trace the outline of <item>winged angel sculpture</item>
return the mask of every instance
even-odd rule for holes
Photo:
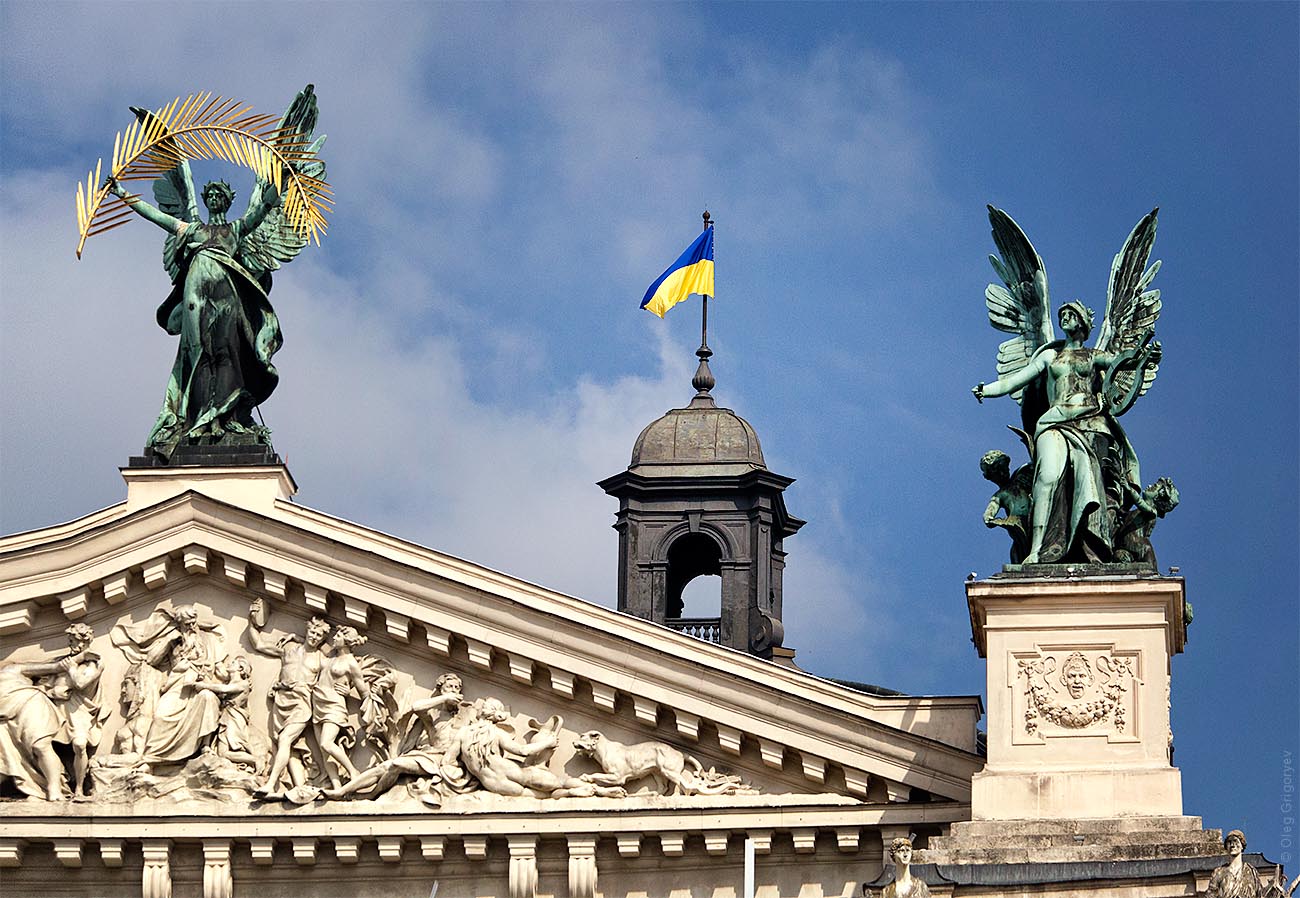
[[[1043,262],[1020,227],[1005,212],[989,206],[992,234],[1001,258],[989,257],[1005,286],[990,283],[985,295],[992,327],[1014,335],[999,346],[996,381],[972,388],[977,400],[1010,394],[1021,406],[1023,431],[1015,427],[1029,450],[1033,469],[1028,512],[1028,549],[1020,560],[1025,564],[1071,562],[1156,562],[1148,540],[1155,521],[1178,503],[1177,491],[1166,477],[1144,490],[1141,484],[1138,458],[1118,421],[1153,384],[1163,352],[1153,333],[1161,309],[1160,290],[1149,289],[1161,263],[1147,265],[1156,231],[1158,210],[1153,210],[1137,224],[1112,264],[1105,315],[1095,348],[1085,346],[1094,326],[1094,312],[1076,299],[1061,306],[1056,316],[1066,338],[1058,338],[1051,322],[1047,276]]]
[[[279,323],[269,300],[272,272],[293,259],[313,237],[318,244],[330,202],[324,167],[318,153],[326,137],[312,138],[319,113],[312,84],[298,94],[282,117],[253,113],[239,102],[199,93],[155,112],[131,106],[138,120],[116,142],[112,167],[101,185],[99,166],[78,189],[78,210],[81,232],[78,257],[87,237],[123,224],[134,213],[166,230],[162,261],[174,287],[156,312],[159,325],[180,340],[162,408],[147,441],[146,451],[168,463],[179,447],[194,445],[269,445],[269,430],[253,421],[254,410],[271,395],[280,378],[271,358],[283,344]],[[224,181],[211,181],[196,194],[189,165],[190,158],[214,158],[248,166],[257,176],[243,216],[227,220],[236,192]],[[152,180],[156,206],[127,191],[122,181]],[[199,196],[209,212],[205,223],[199,214]]]

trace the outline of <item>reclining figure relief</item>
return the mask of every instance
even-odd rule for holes
[[[376,798],[396,786],[404,776],[421,779],[415,790],[426,804],[437,807],[441,802],[439,791],[463,791],[468,784],[455,768],[459,728],[467,723],[473,706],[464,701],[462,679],[452,672],[440,676],[434,683],[434,696],[414,701],[406,712],[400,716],[397,728],[403,735],[396,754],[359,773],[342,785],[323,790],[320,795],[328,799],[355,797]]]
[[[556,747],[563,718],[554,715],[542,724],[530,719],[531,734],[523,738],[517,737],[507,722],[509,715],[500,699],[488,698],[481,703],[472,722],[460,730],[457,742],[458,756],[465,769],[479,781],[484,789],[497,795],[514,796],[533,795],[539,797],[626,797],[626,790],[618,786],[606,786],[552,771],[545,765]]]

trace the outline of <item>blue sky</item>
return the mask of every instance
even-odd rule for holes
[[[659,319],[636,309],[645,286],[695,237],[704,207],[715,215],[718,297],[709,310],[717,398],[756,426],[771,468],[799,480],[787,493],[790,512],[811,522],[787,544],[786,635],[807,670],[922,693],[980,693],[984,668],[971,647],[962,583],[968,571],[992,574],[1005,558],[1006,539],[978,521],[990,491],[977,460],[990,447],[1013,452],[1011,401],[974,402],[968,388],[992,377],[999,334],[988,326],[981,294],[992,277],[986,202],[1011,212],[1045,259],[1055,299],[1104,307],[1109,262],[1138,218],[1158,204],[1165,358],[1157,384],[1123,420],[1149,478],[1172,476],[1184,501],[1155,534],[1161,564],[1181,567],[1196,614],[1186,653],[1174,660],[1173,717],[1186,811],[1217,827],[1240,827],[1273,860],[1300,860],[1281,811],[1285,751],[1297,758],[1298,258],[1298,5],[1292,4],[399,5],[45,4],[0,4],[0,114],[0,531],[12,532],[72,519],[123,497],[116,468],[139,450],[156,414],[175,344],[152,321],[166,290],[158,232],[141,222],[92,238],[77,262],[74,187],[131,119],[126,109],[208,89],[278,112],[308,80],[316,84],[336,207],[328,237],[278,276],[273,297],[285,333],[280,388],[262,410],[310,506],[608,605],[615,599],[615,505],[593,482],[625,467],[638,430],[691,395],[698,299]],[[251,182],[244,171],[212,169],[235,184],[239,210]]]

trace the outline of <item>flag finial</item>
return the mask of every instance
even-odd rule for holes
[[[697,370],[692,379],[692,385],[696,390],[696,394],[690,403],[690,407],[715,406],[715,402],[710,394],[716,382],[709,366],[709,359],[713,354],[707,343],[707,323],[708,293],[702,295],[702,311],[701,344],[696,354],[699,359]],[[702,215],[705,230],[707,231],[714,225],[709,212],[706,208]]]

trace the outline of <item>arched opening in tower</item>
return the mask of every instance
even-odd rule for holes
[[[699,532],[685,534],[674,542],[668,552],[666,615],[669,619],[692,618],[719,618],[721,614],[721,548],[715,540]]]
[[[700,575],[686,584],[680,596],[681,610],[678,617],[685,619],[720,619],[722,584],[720,575]]]

